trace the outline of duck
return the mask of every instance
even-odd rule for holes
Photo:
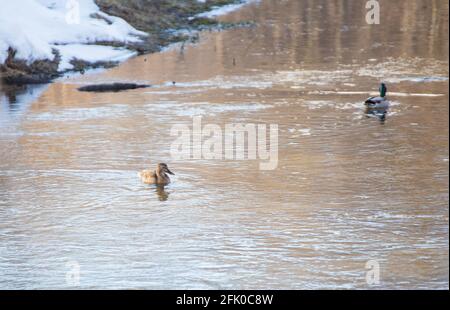
[[[144,170],[138,173],[138,175],[142,182],[146,184],[166,185],[171,182],[170,178],[168,174],[173,175],[175,174],[168,168],[167,164],[163,163],[159,163],[156,168],[156,170]]]
[[[389,102],[386,97],[387,92],[387,88],[385,84],[386,83],[381,83],[380,87],[379,88],[380,96],[368,98],[365,102],[365,105],[369,108],[376,108],[374,109],[381,108],[388,108],[389,106]]]

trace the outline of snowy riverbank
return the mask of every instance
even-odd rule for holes
[[[108,42],[138,42],[148,34],[134,28],[121,18],[111,16],[100,11],[97,5],[91,0],[65,1],[39,0],[21,0],[4,2],[0,14],[0,63],[10,68],[10,74],[18,73],[21,69],[29,66],[31,73],[39,74],[39,68],[33,68],[32,64],[38,62],[49,71],[63,72],[75,68],[70,61],[79,60],[92,63],[99,61],[117,61],[125,59],[136,53],[127,49],[108,46]],[[41,62],[49,62],[48,66],[43,66]],[[97,42],[106,42],[104,45],[96,45]]]
[[[210,0],[206,1],[192,0],[180,1],[154,0],[154,7],[145,6],[146,2],[138,0],[124,1],[92,0],[18,0],[3,3],[0,12],[0,73],[3,81],[12,84],[22,84],[46,82],[64,72],[73,70],[82,71],[85,67],[110,66],[142,52],[151,52],[164,45],[184,38],[172,38],[167,34],[167,30],[190,26],[193,16],[199,16],[203,18],[212,18],[236,8],[244,1],[234,0]],[[217,5],[223,8],[217,11]]]

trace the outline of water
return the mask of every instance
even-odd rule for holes
[[[111,70],[63,79],[51,85],[23,90],[20,94],[0,97],[0,289],[86,288],[188,289],[448,289],[449,262],[448,247],[449,226],[448,77],[448,1],[392,1],[382,6],[382,25],[366,25],[364,1],[264,1],[221,18],[228,21],[254,20],[255,26],[227,31],[202,33],[199,44],[182,48],[178,45],[160,54],[137,57]],[[170,158],[171,128],[174,124],[192,124],[192,116],[203,115],[203,124],[214,123],[222,127],[231,122],[279,124],[279,165],[275,171],[259,171],[259,161],[199,160],[174,161]],[[176,174],[171,185],[162,190],[141,184],[135,173],[165,160]],[[76,89],[80,84],[109,81],[131,81],[152,83],[155,87],[118,93],[80,93]],[[373,115],[366,115],[362,101],[378,88],[380,80],[386,81],[392,106],[384,121]],[[375,259],[380,265],[380,284],[372,286],[366,283],[366,262]],[[69,276],[79,267],[79,284]]]

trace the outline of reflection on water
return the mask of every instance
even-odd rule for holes
[[[33,101],[37,99],[47,87],[47,85],[33,85],[11,86],[2,86],[0,83],[0,116],[3,123],[14,116],[14,114],[19,114],[26,110],[29,104]]]
[[[379,123],[384,124],[386,120],[389,108],[366,108],[365,114],[366,114],[368,118],[372,117],[376,118],[381,122]]]
[[[156,191],[159,201],[167,201],[169,197],[170,193],[165,190],[165,186],[161,185],[156,185]]]
[[[163,53],[132,59],[114,69],[54,83],[33,100],[17,99],[13,120],[7,107],[0,111],[0,288],[66,288],[67,262],[77,262],[80,267],[80,288],[194,288],[203,289],[240,288],[306,289],[327,288],[372,288],[365,283],[366,261],[377,260],[381,268],[381,284],[375,288],[448,288],[448,99],[448,3],[444,1],[392,1],[382,6],[382,25],[366,25],[364,1],[265,0],[223,18],[229,21],[255,20],[255,27],[202,34],[198,46],[175,47]],[[212,123],[222,127],[231,122],[279,124],[279,167],[273,171],[259,171],[257,161],[175,161],[170,159],[171,127],[175,124],[191,124],[194,115],[203,115],[203,124]],[[177,174],[166,188],[142,185],[135,173],[158,162],[167,162]],[[82,93],[75,90],[81,83],[131,81],[150,83],[154,87],[118,93]],[[362,101],[376,91],[381,80],[388,82],[391,106],[387,114],[376,113],[377,120],[369,116]]]

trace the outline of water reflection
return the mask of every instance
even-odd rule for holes
[[[19,107],[19,102],[17,99],[17,97],[27,92],[27,86],[23,85],[25,86],[10,86],[3,89],[3,93],[5,97],[6,101],[6,103],[9,107],[9,110],[12,112],[17,111]]]
[[[15,113],[24,112],[28,106],[42,94],[48,86],[48,84],[28,85],[15,86],[11,85],[0,85],[0,119],[6,113]]]
[[[159,201],[167,201],[169,197],[170,193],[171,192],[166,191],[164,185],[155,185],[155,188]]]
[[[367,118],[376,118],[381,122],[379,123],[384,124],[386,120],[388,113],[389,108],[372,108],[366,107],[365,112],[365,116],[366,114]]]

